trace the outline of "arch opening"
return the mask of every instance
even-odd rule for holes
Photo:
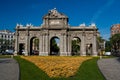
[[[81,39],[77,37],[74,37],[72,40],[72,44],[71,48],[72,46],[72,51],[71,55],[73,56],[78,55],[80,55],[80,51],[81,43]]]
[[[91,54],[92,56],[92,44],[87,44],[86,47],[86,55],[90,56]]]
[[[19,46],[19,55],[23,55],[23,54],[25,51],[25,44],[24,43],[20,43]]]
[[[60,39],[57,37],[53,37],[52,39],[51,37],[50,44],[50,55],[60,55],[60,46],[59,48],[60,44]]]
[[[32,39],[31,37],[30,44],[30,54],[28,55],[39,55],[39,39],[37,37],[33,37]]]

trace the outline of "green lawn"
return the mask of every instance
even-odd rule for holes
[[[23,59],[18,56],[16,57],[14,57],[18,62],[20,66],[20,77],[21,79],[19,80],[105,80],[105,79],[101,73],[100,72],[98,68],[97,63],[98,58],[94,58],[90,60],[85,61],[81,66],[77,72],[76,75],[72,76],[68,78],[51,78],[45,73],[32,63]]]
[[[76,75],[76,80],[105,80],[105,79],[99,70],[97,63],[98,58],[93,58],[93,59],[86,61],[85,61],[79,69]]]
[[[18,56],[19,57],[13,57],[18,61],[20,68],[20,80],[48,80],[49,77],[46,75],[48,74],[46,74],[36,66],[32,63],[23,59]]]

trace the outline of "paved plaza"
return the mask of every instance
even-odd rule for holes
[[[19,80],[19,66],[17,62],[12,58],[3,58],[1,59],[0,60],[0,80]]]
[[[120,80],[120,58],[113,58],[109,59],[101,59],[98,61],[98,65],[100,69],[104,76],[105,76],[106,80]]]

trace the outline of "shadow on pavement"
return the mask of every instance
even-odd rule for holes
[[[0,59],[0,63],[11,63],[11,60]]]
[[[117,60],[120,62],[120,56]]]

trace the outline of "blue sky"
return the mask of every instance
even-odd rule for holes
[[[69,18],[69,24],[72,26],[78,26],[83,23],[85,23],[88,27],[90,24],[91,23],[95,23],[100,32],[102,37],[106,39],[108,39],[110,36],[110,29],[111,25],[120,23],[120,0],[0,0],[0,30],[7,29],[11,29],[9,30],[14,31],[14,29],[17,23],[25,25],[28,23],[32,23],[35,26],[40,26],[42,23],[42,17],[50,10],[54,8],[57,8],[58,11],[63,13],[67,15]]]

